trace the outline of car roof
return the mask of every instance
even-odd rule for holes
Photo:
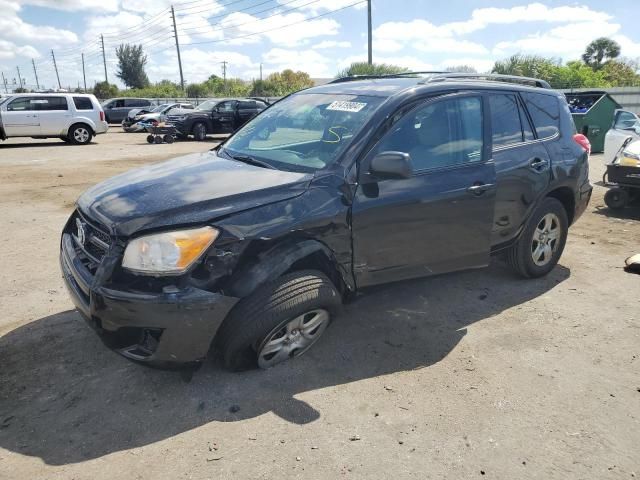
[[[409,90],[416,89],[421,93],[430,91],[475,89],[514,90],[548,94],[556,96],[561,95],[556,91],[551,89],[537,87],[502,81],[498,81],[458,78],[439,78],[431,80],[427,77],[391,77],[387,78],[371,78],[360,80],[352,80],[338,81],[304,90],[301,93],[339,94],[383,97],[387,98]]]

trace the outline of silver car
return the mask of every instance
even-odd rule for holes
[[[625,141],[630,137],[636,140],[640,139],[640,117],[636,114],[632,112],[623,110],[617,110],[614,115],[614,119],[612,127],[606,134],[605,139],[604,162],[609,163],[613,160]]]

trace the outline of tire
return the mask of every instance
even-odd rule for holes
[[[163,136],[163,141],[168,144],[170,144],[174,142],[174,137],[171,135],[167,134]]]
[[[215,346],[221,354],[225,368],[234,371],[244,370],[257,367],[266,368],[304,353],[318,340],[341,305],[341,297],[333,284],[325,275],[318,271],[301,271],[288,274],[259,288],[249,296],[242,299],[233,309],[225,320],[216,337]],[[279,347],[279,351],[269,354],[267,348]]]
[[[162,144],[163,140],[161,136],[157,135],[159,136],[155,136],[153,142],[154,140],[154,144]]]
[[[194,125],[192,131],[195,140],[198,141],[202,141],[206,140],[206,136],[207,134],[206,129],[206,125],[203,123],[199,122]]]
[[[555,198],[547,197],[541,203],[533,212],[518,240],[507,252],[506,258],[508,263],[517,273],[526,278],[538,278],[547,274],[557,265],[565,246],[568,230],[568,220],[567,213],[562,203]]]
[[[146,138],[146,140],[149,144],[153,144],[154,142],[154,135],[149,134]]]
[[[90,127],[84,124],[77,124],[72,126],[69,130],[68,134],[68,138],[70,142],[76,145],[84,145],[89,144],[93,136],[93,133]]]
[[[629,201],[629,195],[627,191],[621,188],[615,187],[617,188],[612,188],[606,192],[604,199],[606,206],[613,210],[618,210],[622,209],[626,207]]]

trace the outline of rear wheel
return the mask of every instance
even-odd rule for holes
[[[563,251],[568,231],[568,220],[566,211],[561,202],[554,198],[545,198],[532,214],[519,239],[507,252],[507,261],[516,272],[527,278],[536,278],[548,274],[556,265]]]
[[[68,134],[68,137],[71,142],[77,145],[83,145],[88,144],[91,140],[93,135],[91,129],[86,125],[82,124],[78,124],[71,127]]]
[[[237,304],[222,325],[215,343],[222,355],[225,367],[232,370],[242,370],[257,367],[265,369],[303,354],[316,343],[327,327],[341,304],[341,297],[332,283],[322,272],[312,271],[303,271],[289,274],[263,286]]]
[[[206,138],[207,133],[206,130],[206,125],[203,123],[196,123],[193,128],[193,132],[194,138],[197,141],[204,141]]]
[[[167,134],[163,136],[163,141],[166,143],[170,144],[174,142],[174,137],[171,135]]]
[[[155,136],[154,139],[154,143],[157,144],[162,144],[163,140],[161,136]]]
[[[153,144],[154,142],[154,135],[149,134],[146,138],[146,139],[149,144]]]
[[[627,191],[621,188],[617,187],[616,188],[612,188],[606,192],[604,199],[605,202],[608,207],[613,210],[617,210],[625,208],[628,203],[629,199],[629,195]]]

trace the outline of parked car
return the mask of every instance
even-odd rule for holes
[[[146,108],[153,107],[153,103],[150,99],[136,98],[114,98],[104,102],[102,106],[105,112],[107,121],[109,123],[121,123],[127,116],[130,111],[135,108]]]
[[[575,128],[564,96],[554,90],[505,82],[504,76],[488,76],[499,81],[449,74],[420,78],[402,76],[344,80],[298,92],[272,105],[214,150],[138,169],[106,181],[84,192],[62,232],[60,260],[64,277],[76,307],[112,348],[132,360],[159,366],[199,363],[213,346],[228,368],[269,367],[305,352],[318,340],[344,300],[369,286],[405,279],[487,266],[492,255],[503,255],[516,272],[529,279],[544,276],[554,268],[562,254],[570,225],[583,213],[591,196],[587,153],[573,138]],[[545,88],[546,82],[530,80]]]
[[[604,160],[605,164],[611,163],[627,138],[640,139],[640,118],[633,112],[622,110],[617,110],[614,115],[613,123],[611,129],[606,133],[605,139]]]
[[[166,121],[169,114],[182,114],[194,109],[193,105],[189,103],[172,103],[168,104],[162,104],[153,108],[146,109],[135,109],[130,111],[127,117],[122,122],[122,127],[124,131],[129,133],[136,132],[142,132],[146,130],[142,124],[157,123]]]
[[[206,139],[207,134],[220,134],[231,133],[235,131],[267,107],[264,101],[256,99],[238,98],[240,99],[223,99],[206,101],[195,108],[194,112],[168,115],[167,120],[175,125],[180,135],[184,137],[191,135],[198,141],[202,141]]]
[[[105,119],[105,114],[96,98],[92,95],[80,94],[67,94],[54,93],[50,94],[15,94],[0,103],[0,140],[15,137],[48,138],[57,137],[67,142],[78,144],[88,144],[95,135],[106,133],[108,125]]]

